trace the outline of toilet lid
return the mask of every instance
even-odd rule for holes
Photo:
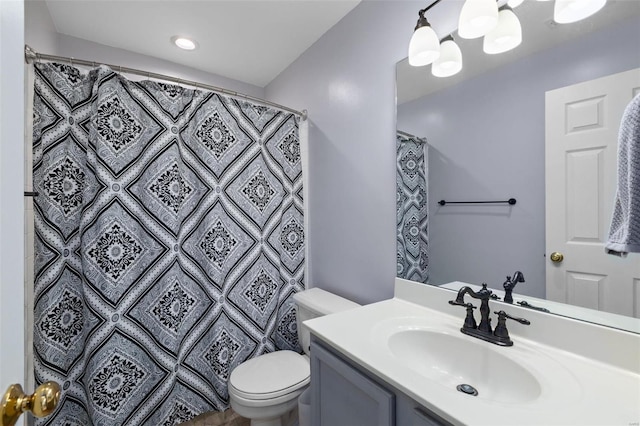
[[[239,396],[250,399],[271,399],[292,392],[308,384],[310,380],[310,366],[307,358],[295,352],[287,350],[282,350],[262,355],[246,361],[234,369],[230,376],[229,383]]]

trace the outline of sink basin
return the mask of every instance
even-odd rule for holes
[[[479,393],[475,397],[505,403],[526,403],[539,398],[541,394],[541,386],[537,379],[521,365],[481,342],[460,334],[460,336],[437,331],[420,329],[398,331],[389,336],[387,343],[391,353],[413,371],[454,391],[460,385],[470,385]],[[497,348],[501,350],[510,350],[507,348]]]

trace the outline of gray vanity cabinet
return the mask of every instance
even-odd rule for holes
[[[390,426],[395,424],[394,419],[395,398],[394,394],[359,372],[350,365],[314,341],[311,350],[311,373],[312,393],[311,402],[312,426],[357,426],[361,425],[380,426]]]
[[[396,405],[396,421],[395,426],[445,426],[450,424],[437,416],[408,397],[403,394],[397,394]]]
[[[311,354],[311,402],[312,426],[445,426],[447,423],[408,397],[382,381],[373,377],[324,345],[316,339],[312,337]]]

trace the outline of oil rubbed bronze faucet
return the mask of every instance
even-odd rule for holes
[[[487,284],[483,282],[482,289],[476,292],[467,286],[461,287],[454,301],[449,301],[449,304],[461,306],[465,307],[467,312],[463,326],[460,330],[462,333],[502,346],[512,346],[514,342],[510,339],[506,325],[506,319],[511,319],[525,325],[530,325],[529,321],[523,318],[512,317],[503,311],[495,312],[498,316],[498,323],[495,330],[492,330],[490,314],[489,301],[492,295],[492,291],[487,288]],[[465,303],[464,298],[467,294],[476,299],[481,301],[480,309],[481,317],[480,324],[476,326],[475,318],[473,312],[474,306],[470,303]]]
[[[505,277],[507,278],[503,285],[505,291],[504,302],[509,303],[513,303],[512,292],[516,285],[520,282],[524,283],[525,281],[523,273],[517,270],[513,275],[513,278],[510,276]]]

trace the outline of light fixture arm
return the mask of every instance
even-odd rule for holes
[[[443,0],[436,0],[424,9],[419,12],[424,13],[429,10],[437,4]]]
[[[425,26],[429,25],[424,15],[425,13],[437,4],[443,0],[435,0],[435,1],[425,8],[418,11],[419,18],[416,25],[415,30],[423,26]]]

